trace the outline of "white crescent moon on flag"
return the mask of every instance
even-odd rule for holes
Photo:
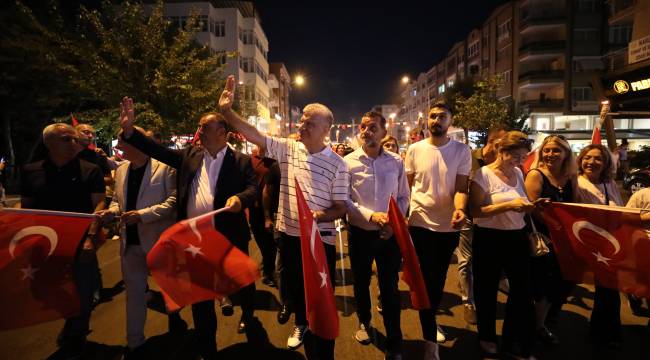
[[[310,241],[310,248],[312,256],[314,259],[314,261],[316,261],[315,252],[315,243],[317,227],[315,220],[314,220],[312,225],[312,229]]]
[[[50,244],[50,250],[47,257],[51,256],[55,249],[58,243],[58,236],[55,230],[50,227],[42,226],[29,226],[18,231],[12,238],[9,245],[9,252],[13,260],[14,257],[14,251],[16,246],[24,237],[32,235],[41,235],[45,237],[49,240]]]
[[[583,229],[588,229],[595,232],[610,242],[614,247],[615,251],[613,255],[617,254],[620,250],[620,244],[616,238],[610,233],[604,229],[593,224],[587,221],[575,221],[572,227],[572,230],[575,237],[583,244],[585,244],[580,237],[579,232]]]

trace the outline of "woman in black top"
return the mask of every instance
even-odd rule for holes
[[[525,185],[529,200],[534,201],[540,198],[548,198],[554,202],[574,202],[577,185],[577,177],[574,157],[569,144],[561,135],[552,135],[545,138],[538,151],[538,157],[536,167],[527,174]],[[537,335],[543,342],[554,344],[558,343],[557,337],[547,329],[545,322],[551,306],[561,307],[574,285],[564,280],[552,246],[548,246],[551,250],[549,254],[532,259],[531,263],[533,286],[533,293],[535,301]],[[533,213],[533,219],[536,229],[548,237],[549,232],[539,213]]]

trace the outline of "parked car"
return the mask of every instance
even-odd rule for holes
[[[624,188],[628,190],[632,193],[642,189],[650,186],[650,167],[645,167],[638,169],[632,169],[629,173],[624,176],[623,183]]]

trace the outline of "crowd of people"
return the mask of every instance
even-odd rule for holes
[[[124,161],[118,161],[88,147],[95,133],[86,123],[75,127],[59,122],[43,129],[46,158],[26,165],[22,173],[21,207],[98,214],[82,241],[73,267],[82,309],[80,315],[67,320],[57,342],[71,358],[82,353],[96,292],[101,286],[96,250],[101,227],[120,221],[120,252],[127,299],[126,358],[140,358],[144,337],[148,269],[145,257],[165,229],[178,221],[226,207],[226,211],[215,216],[215,228],[247,255],[251,232],[262,254],[263,283],[278,288],[281,306],[277,321],[286,323],[294,313],[294,325],[285,345],[290,350],[304,345],[309,359],[334,359],[335,340],[324,339],[310,333],[306,314],[296,190],[292,181],[297,180],[318,225],[330,274],[336,274],[336,221],[343,218],[346,223],[358,328],[341,330],[342,336],[352,335],[361,345],[372,342],[370,281],[375,261],[386,337],[386,359],[402,359],[401,306],[398,285],[402,257],[387,216],[389,197],[393,196],[407,220],[431,307],[418,312],[425,345],[424,359],[439,359],[439,343],[446,341],[444,331],[435,321],[450,262],[456,252],[465,321],[477,325],[480,350],[487,357],[502,355],[531,360],[537,339],[548,345],[561,341],[546,325],[555,317],[576,284],[564,280],[554,250],[542,257],[531,258],[528,236],[531,223],[548,235],[539,211],[550,201],[572,202],[624,206],[615,182],[611,152],[601,144],[584,147],[576,161],[567,140],[558,135],[549,136],[541,143],[536,168],[525,175],[520,166],[531,150],[531,142],[524,133],[503,128],[490,128],[485,146],[474,150],[446,135],[454,119],[450,107],[443,102],[434,104],[427,115],[427,138],[417,133],[402,160],[397,140],[387,135],[385,117],[375,112],[365,113],[359,126],[360,147],[345,155],[345,148],[332,149],[326,141],[335,117],[325,105],[315,103],[305,106],[297,134],[284,138],[265,135],[234,112],[235,77],[230,76],[218,102],[219,112],[204,114],[199,120],[197,133],[200,141],[180,150],[169,149],[136,125],[132,99],[125,97],[121,103],[119,146]],[[598,286],[597,278],[591,329],[595,340],[617,348],[621,341],[619,291]],[[217,320],[215,299],[191,305],[200,356],[204,359],[217,359]],[[254,315],[255,283],[234,294],[243,309],[237,332],[261,325]],[[497,291],[504,280],[509,288],[501,344],[497,343]],[[227,145],[229,131],[238,132],[257,147],[250,157]],[[650,190],[637,193],[628,206],[650,209]],[[169,332],[185,331],[187,325],[176,312],[169,314]],[[232,301],[219,298],[221,313],[232,316]],[[106,187],[114,189],[106,202]]]

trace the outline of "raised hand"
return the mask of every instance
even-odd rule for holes
[[[127,138],[130,137],[133,132],[134,118],[134,111],[133,100],[130,98],[125,96],[120,104],[120,125],[124,133],[123,135]]]
[[[218,105],[221,112],[226,112],[231,110],[234,102],[235,88],[235,77],[231,74],[226,80],[225,88],[220,97]]]

